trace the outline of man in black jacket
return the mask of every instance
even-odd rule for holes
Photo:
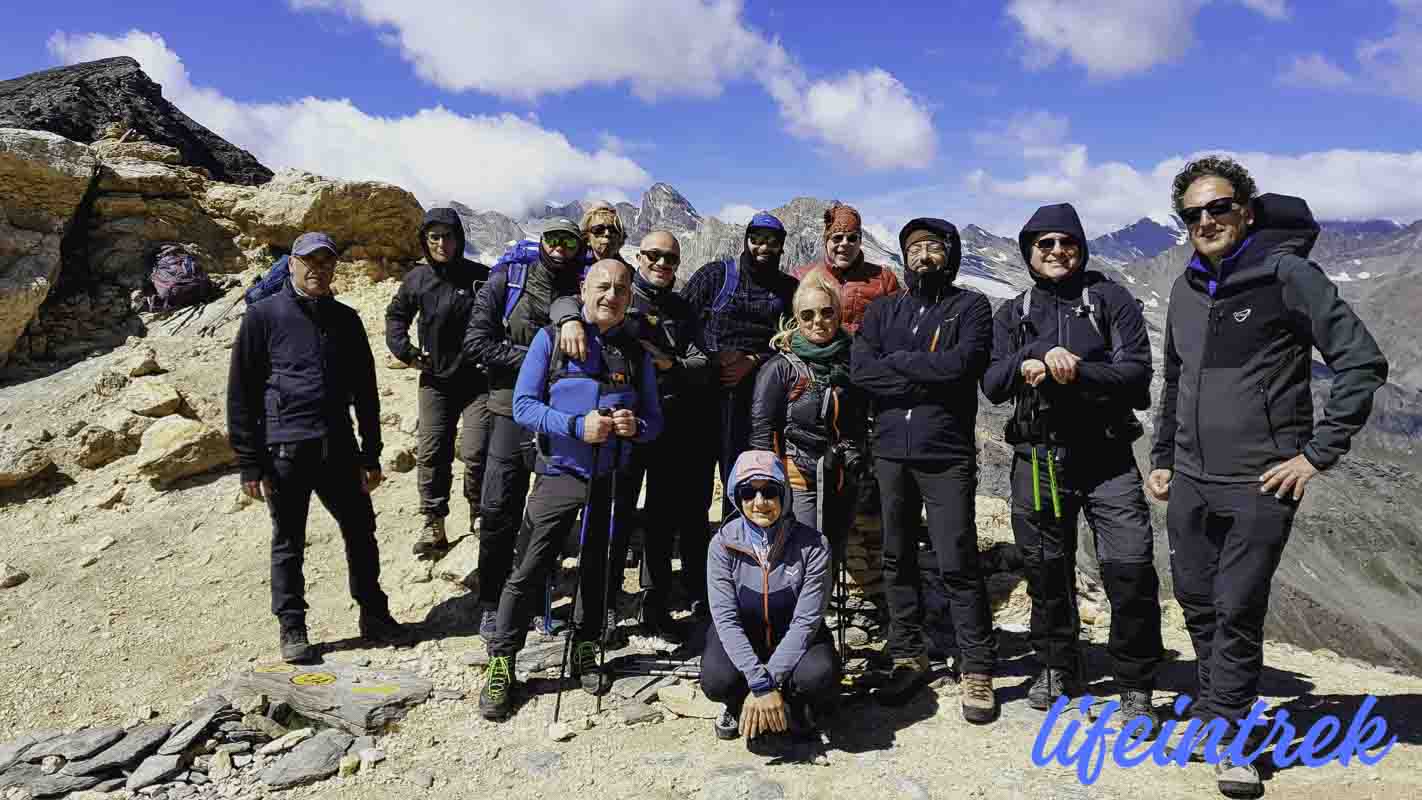
[[[992,344],[991,308],[985,295],[953,286],[961,260],[961,240],[955,227],[942,219],[921,218],[910,221],[899,234],[908,288],[871,302],[852,348],[851,380],[871,395],[876,410],[872,449],[881,497],[884,540],[884,578],[892,622],[888,649],[895,660],[893,674],[878,694],[883,703],[902,703],[926,683],[930,671],[924,634],[922,588],[917,561],[920,511],[926,506],[929,531],[950,603],[950,612],[961,656],[963,718],[976,724],[992,722],[998,709],[991,679],[996,666],[996,646],[984,578],[978,566],[975,508],[977,477],[975,430],[978,382],[987,366]]]
[[[281,657],[290,662],[310,661],[315,654],[306,634],[303,566],[306,528],[311,493],[315,493],[337,522],[345,542],[351,594],[360,607],[360,635],[377,641],[401,642],[406,634],[388,612],[388,601],[379,584],[379,557],[370,492],[382,481],[380,413],[373,359],[364,327],[355,311],[333,299],[330,288],[337,257],[335,243],[324,233],[305,233],[294,242],[290,259],[291,279],[278,293],[253,305],[244,317],[232,350],[227,401],[229,440],[238,457],[243,492],[254,499],[266,499],[272,520],[271,569],[272,612],[279,618]],[[350,425],[350,408],[354,405],[360,437],[359,446]]]
[[[475,532],[480,510],[480,496],[491,420],[488,408],[488,382],[475,360],[466,355],[462,346],[477,293],[489,277],[489,268],[466,258],[463,224],[453,208],[434,208],[427,212],[418,237],[426,259],[409,272],[386,310],[386,339],[390,352],[397,358],[420,369],[419,396],[418,479],[424,525],[412,549],[416,555],[436,554],[448,548],[444,522],[448,514],[457,423],[462,419],[464,434],[461,444],[461,459],[464,463],[463,493],[470,506],[470,532]],[[418,317],[419,347],[410,340],[409,326]]]
[[[1190,163],[1173,179],[1173,208],[1186,224],[1196,253],[1172,288],[1164,344],[1164,378],[1147,491],[1158,500],[1169,500],[1167,517],[1174,585],[1196,653],[1198,688],[1193,713],[1237,726],[1256,703],[1263,656],[1262,641],[1270,587],[1306,485],[1317,474],[1338,462],[1371,412],[1374,391],[1386,382],[1387,363],[1376,342],[1321,269],[1307,258],[1320,230],[1303,199],[1275,195],[1255,196],[1255,181],[1232,159],[1211,156]],[[1253,765],[1222,762],[1216,766],[1220,791],[1237,796],[1257,796],[1263,789]],[[1310,382],[1312,350],[1317,349],[1335,375],[1321,421],[1315,426]]]
[[[1132,407],[1147,408],[1152,371],[1149,340],[1140,307],[1128,291],[1097,272],[1084,270],[1090,256],[1086,236],[1075,209],[1067,203],[1040,207],[1020,232],[1019,246],[1035,285],[999,308],[994,321],[992,361],[981,382],[985,396],[994,403],[1015,402],[1015,412],[1004,433],[1015,452],[1012,468],[1012,518],[1014,537],[1025,561],[1031,607],[1031,640],[1042,668],[1027,697],[1031,706],[1045,711],[1062,695],[1080,696],[1082,675],[1075,587],[1078,514],[1084,511],[1095,538],[1096,552],[1112,614],[1108,648],[1121,698],[1122,718],[1144,717],[1155,722],[1150,700],[1163,647],[1150,515],[1131,444],[1144,434]]]
[[[486,642],[495,633],[497,605],[511,570],[536,451],[533,435],[513,421],[513,388],[528,347],[537,332],[550,323],[550,307],[556,298],[577,293],[584,246],[579,226],[566,219],[554,219],[541,234],[538,261],[530,264],[511,263],[503,269],[495,270],[477,296],[464,341],[465,358],[482,365],[489,380],[488,408],[493,419],[481,499],[479,573],[480,633]]]

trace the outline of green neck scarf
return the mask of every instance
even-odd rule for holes
[[[851,344],[851,340],[841,327],[826,345],[816,345],[805,338],[799,331],[795,331],[790,338],[790,351],[808,365],[817,379],[828,382],[836,386],[849,386],[849,379],[846,356]]]

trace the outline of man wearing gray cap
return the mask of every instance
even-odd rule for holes
[[[463,346],[468,360],[482,365],[489,380],[488,409],[493,418],[481,500],[479,575],[480,632],[486,642],[495,634],[496,610],[511,570],[535,456],[534,435],[513,419],[513,393],[519,371],[534,335],[550,323],[550,307],[556,298],[577,293],[585,243],[577,223],[561,218],[552,220],[542,233],[536,262],[513,261],[496,266],[476,298]]]
[[[358,626],[362,637],[381,643],[401,643],[407,634],[388,612],[388,601],[379,584],[379,555],[370,493],[382,481],[380,413],[373,358],[365,330],[356,311],[332,298],[331,287],[338,251],[330,236],[308,231],[294,241],[290,261],[291,279],[279,292],[254,304],[243,318],[231,355],[227,404],[230,443],[238,457],[243,493],[266,502],[272,519],[271,570],[272,612],[279,618],[281,657],[296,664],[317,656],[307,637],[303,565],[308,511],[313,491],[336,520],[345,543],[351,594],[360,607]],[[359,444],[350,423],[350,406],[356,410]]]

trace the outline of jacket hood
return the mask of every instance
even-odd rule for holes
[[[732,471],[732,494],[734,513],[723,527],[723,531],[734,541],[742,543],[749,538],[745,528],[750,524],[741,513],[738,502],[734,500],[734,494],[743,486],[755,480],[769,480],[781,487],[781,516],[766,533],[773,542],[777,533],[794,517],[791,510],[792,491],[787,481],[784,468],[779,458],[769,451],[757,450],[747,450],[738,457]]]
[[[1308,257],[1319,236],[1320,228],[1306,202],[1302,198],[1277,194],[1262,194],[1253,200],[1255,223],[1251,232],[1252,238],[1269,248],[1269,252],[1282,251],[1304,258]]]
[[[1081,262],[1073,276],[1084,272],[1089,261],[1089,247],[1083,226],[1074,207],[1069,202],[1039,207],[1019,233],[1018,241],[1022,257],[1034,279],[1038,277],[1031,266],[1031,251],[1033,243],[1040,234],[1051,232],[1069,233],[1081,246]]]
[[[452,261],[459,261],[465,257],[465,234],[462,221],[453,208],[443,207],[429,209],[425,214],[419,233],[420,245],[427,263],[433,267],[438,264],[431,256],[426,238],[426,234],[430,226],[437,224],[443,224],[451,226],[454,230],[457,242],[457,246]]]
[[[907,223],[901,230],[898,237],[902,258],[905,266],[904,271],[905,281],[911,293],[919,293],[920,283],[941,284],[932,290],[936,292],[943,285],[951,284],[957,277],[961,265],[962,253],[961,238],[957,229],[951,222],[937,218],[915,218]],[[916,230],[929,230],[943,237],[948,245],[947,259],[944,268],[940,272],[940,276],[925,280],[923,276],[907,267],[908,259],[906,243],[908,236]]]

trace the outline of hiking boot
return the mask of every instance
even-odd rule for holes
[[[446,536],[444,518],[426,514],[419,536],[412,546],[412,553],[419,557],[438,554],[448,549],[449,545]]]
[[[674,648],[682,643],[684,638],[678,626],[661,602],[655,601],[644,597],[641,612],[640,624],[644,635],[653,638],[658,639]]]
[[[968,722],[974,724],[987,724],[992,722],[998,717],[999,707],[995,694],[991,675],[980,673],[964,673],[960,680],[960,699],[962,716]]]
[[[874,695],[881,704],[893,706],[905,703],[920,689],[928,683],[931,665],[926,655],[915,657],[894,659],[892,671],[888,679]]]
[[[376,643],[392,645],[399,645],[408,644],[410,640],[410,630],[393,618],[387,610],[381,611],[370,611],[362,610],[359,615],[358,626],[360,637]]]
[[[800,741],[809,741],[819,739],[820,727],[813,709],[808,702],[787,701],[787,712],[788,732],[791,738]]]
[[[479,695],[479,709],[481,716],[487,720],[496,721],[506,719],[511,712],[514,668],[515,656],[491,656],[485,671],[485,681]]]
[[[1152,705],[1152,692],[1148,690],[1125,690],[1121,692],[1119,712],[1122,726],[1134,719],[1141,718],[1148,720],[1153,737],[1159,729],[1159,719]]]
[[[725,741],[733,740],[739,737],[739,710],[726,705],[714,723],[714,731],[717,739]]]
[[[283,660],[289,663],[308,663],[314,660],[315,651],[309,641],[306,627],[304,623],[282,623],[280,631],[280,651]]]
[[[1043,666],[1028,692],[1028,702],[1030,707],[1044,711],[1050,709],[1063,694],[1069,698],[1080,696],[1083,690],[1073,675],[1062,669]]]
[[[479,626],[479,635],[486,643],[493,638],[497,631],[497,611],[493,609],[485,609],[481,614],[481,618]]]
[[[595,696],[606,693],[610,689],[612,681],[600,668],[598,662],[598,645],[591,641],[579,641],[573,645],[572,667],[571,674],[578,679],[584,691]]]
[[[566,625],[563,621],[556,618],[541,615],[536,617],[533,624],[536,632],[545,637],[554,637],[562,633]]]
[[[1263,783],[1255,767],[1251,764],[1237,764],[1226,755],[1214,766],[1218,791],[1228,798],[1258,798],[1264,794]]]

